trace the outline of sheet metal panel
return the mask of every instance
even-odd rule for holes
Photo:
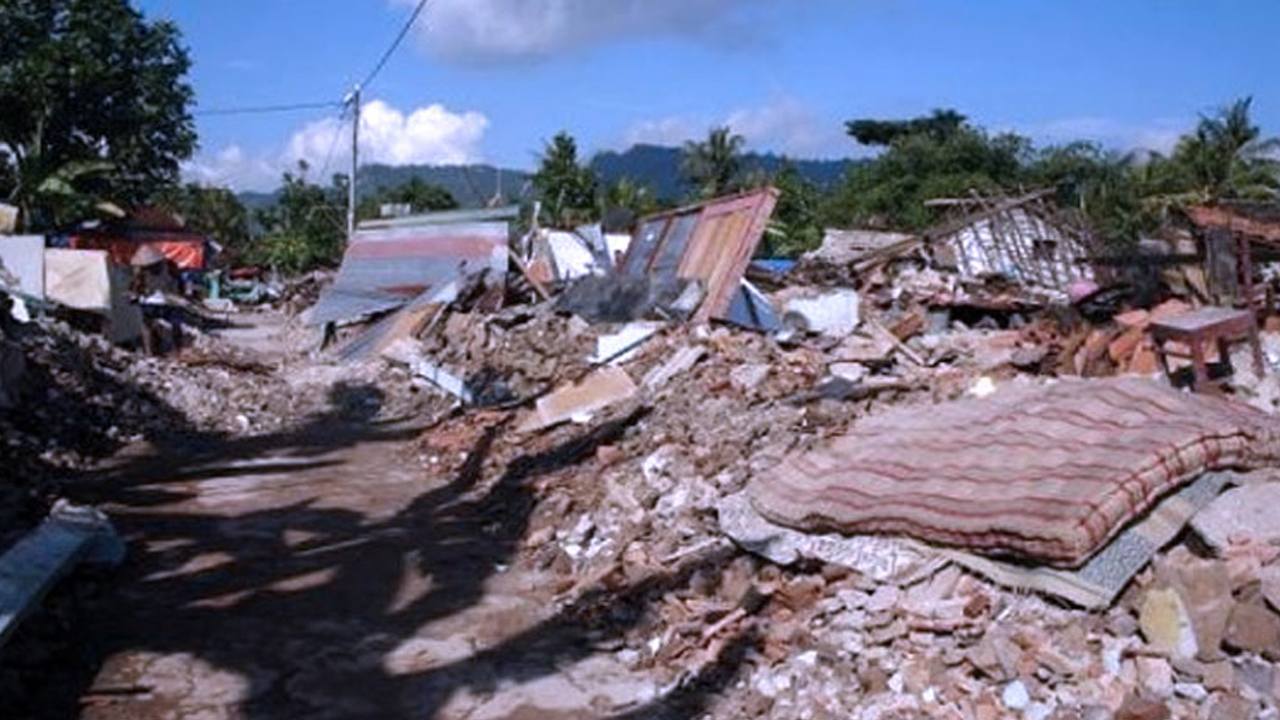
[[[762,236],[779,194],[776,189],[768,187],[741,195],[719,199],[647,217],[641,222],[635,239],[621,265],[623,275],[629,277],[647,275],[651,277],[702,281],[706,289],[705,299],[692,319],[698,323],[712,318],[726,319],[741,279]]]
[[[489,268],[491,282],[503,282],[507,266],[509,228],[507,222],[477,222],[358,230],[348,247],[334,283],[325,291],[310,313],[308,322],[314,325],[351,320],[400,307],[424,292],[466,274]]]

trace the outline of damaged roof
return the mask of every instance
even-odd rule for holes
[[[400,307],[428,290],[442,285],[462,275],[489,268],[491,280],[502,281],[508,264],[509,224],[505,221],[468,221],[461,213],[450,213],[442,223],[441,214],[362,224],[349,243],[336,279],[310,311],[308,322],[313,325],[347,321]]]

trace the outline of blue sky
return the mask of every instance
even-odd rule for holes
[[[729,123],[756,148],[818,158],[861,153],[842,133],[842,121],[855,117],[903,117],[952,106],[989,128],[1018,130],[1044,142],[1085,136],[1115,147],[1165,149],[1204,112],[1241,95],[1254,95],[1256,117],[1268,133],[1280,133],[1280,10],[1273,0],[1070,0],[431,0],[421,22],[365,95],[364,156],[390,163],[484,161],[528,169],[545,140],[563,128],[573,133],[586,151],[624,147],[635,141],[674,143],[703,133],[713,124]],[[369,70],[412,10],[412,0],[134,0],[147,16],[173,18],[182,28],[196,64],[192,76],[201,109],[338,99]],[[301,158],[336,168],[347,161],[335,112],[198,117],[202,149],[187,171],[194,178],[250,190],[273,186],[280,170]]]

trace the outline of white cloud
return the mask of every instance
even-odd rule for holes
[[[1090,140],[1121,150],[1147,150],[1166,153],[1171,151],[1179,139],[1188,129],[1185,124],[1173,119],[1160,119],[1147,123],[1126,122],[1104,117],[1077,117],[1061,119],[1016,129],[1039,141],[1056,142],[1068,142],[1076,140]]]
[[[763,105],[734,111],[726,118],[725,123],[755,146],[791,155],[809,157],[846,154],[853,147],[839,123],[819,118],[807,107],[793,98],[782,97]]]
[[[232,144],[213,154],[202,154],[185,163],[183,170],[185,179],[204,185],[224,187],[230,187],[237,190],[265,190],[274,188],[279,184],[283,165],[275,159],[262,155],[250,156],[238,145]]]
[[[473,111],[456,113],[439,104],[418,108],[406,115],[383,101],[375,100],[361,106],[360,163],[449,165],[475,162],[481,158],[480,145],[490,121],[481,113]],[[231,145],[218,152],[199,156],[184,167],[187,178],[204,183],[229,186],[239,190],[269,190],[278,186],[282,171],[295,169],[300,160],[307,162],[315,176],[345,171],[350,162],[350,125],[331,117],[307,124],[293,133],[281,151],[256,154],[245,153],[238,145]],[[315,181],[326,182],[327,178],[314,177]]]
[[[666,146],[679,145],[685,141],[705,134],[708,124],[686,116],[673,116],[659,119],[638,121],[624,131],[621,144],[625,148],[637,144],[662,145]]]
[[[845,135],[839,122],[829,121],[818,116],[802,103],[794,98],[783,96],[760,105],[735,109],[718,118],[678,116],[639,121],[624,131],[620,144],[625,148],[637,143],[665,145],[678,145],[687,140],[704,138],[711,127],[728,125],[735,133],[743,136],[751,149],[776,152],[799,157],[822,157],[845,156],[855,149]]]
[[[739,46],[759,40],[769,26],[759,11],[787,7],[798,0],[608,0],[434,0],[417,26],[422,47],[437,57],[453,61],[507,62],[524,59],[546,57],[565,51],[614,40],[661,36],[676,36],[722,45]],[[413,5],[412,0],[393,0],[399,6]]]

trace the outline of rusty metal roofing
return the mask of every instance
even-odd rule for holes
[[[1197,206],[1186,209],[1186,215],[1195,225],[1205,228],[1218,228],[1271,243],[1280,243],[1280,205],[1265,203],[1226,203],[1216,206]]]
[[[489,268],[491,281],[502,282],[507,268],[509,227],[507,222],[457,222],[450,223],[358,229],[350,242],[335,280],[312,309],[308,321],[312,325],[348,321],[398,308],[430,289],[443,285],[458,277]]]
[[[642,219],[627,253],[619,266],[620,274],[626,277],[647,276],[654,279],[700,280],[706,289],[705,298],[692,319],[699,322],[712,318],[726,319],[739,283],[763,234],[780,194],[776,189],[768,187],[737,196],[722,198],[646,217]]]

